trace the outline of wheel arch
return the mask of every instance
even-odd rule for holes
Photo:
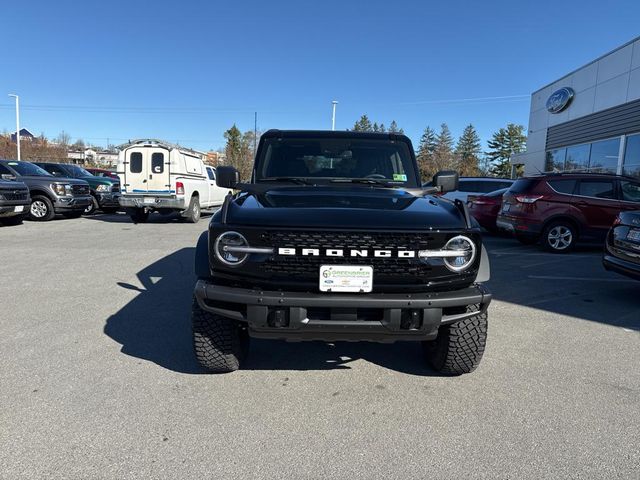
[[[558,214],[552,216],[545,220],[542,226],[541,233],[542,235],[550,224],[557,221],[565,221],[571,224],[575,229],[577,238],[579,238],[582,232],[581,223],[578,219],[571,215],[565,214]]]
[[[197,242],[194,261],[195,261],[194,268],[197,278],[202,279],[211,277],[209,262],[209,238],[208,231],[204,231],[200,236]]]

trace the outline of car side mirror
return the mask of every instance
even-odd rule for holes
[[[233,167],[229,166],[221,166],[217,168],[216,185],[223,188],[234,188],[239,182],[239,173],[237,169]]]
[[[2,174],[1,177],[3,180],[14,181],[16,180],[16,176],[11,174]]]
[[[456,171],[448,170],[443,171],[439,171],[434,175],[432,184],[439,189],[441,193],[445,193],[458,190],[459,175]]]

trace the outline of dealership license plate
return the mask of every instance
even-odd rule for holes
[[[155,204],[155,198],[151,197],[144,197],[143,202],[143,203],[148,204]]]
[[[18,213],[19,212],[23,212],[24,210],[24,206],[15,206],[14,211],[14,212]]]
[[[373,268],[369,266],[331,265],[321,265],[320,270],[319,287],[321,292],[360,292],[367,293],[372,291],[373,275]]]
[[[627,236],[627,240],[629,240],[635,242],[640,242],[640,229],[632,229],[628,232]]]
[[[510,208],[511,205],[507,203],[505,204],[504,204],[502,208],[502,212],[509,212]]]

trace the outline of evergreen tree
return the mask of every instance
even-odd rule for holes
[[[389,133],[393,133],[404,134],[404,130],[401,128],[399,128],[395,120],[392,120],[388,130]]]
[[[488,141],[488,146],[489,150],[486,154],[488,158],[492,163],[491,173],[496,176],[509,177],[511,173],[510,159],[513,154],[522,152],[525,148],[527,139],[522,125],[517,125],[509,123],[506,128],[501,128],[493,134],[492,139]]]
[[[453,147],[454,141],[450,131],[446,123],[442,123],[440,132],[436,136],[433,157],[433,161],[435,172],[442,170],[450,170],[455,169],[455,159]]]
[[[382,133],[385,133],[386,131],[386,129],[383,123],[381,123],[379,127],[379,131]]]
[[[435,172],[433,168],[433,155],[435,150],[436,140],[436,134],[434,130],[429,127],[426,127],[421,137],[419,147],[416,155],[421,177],[423,181],[429,181]]]
[[[376,121],[375,123],[374,121],[374,123],[372,128],[374,133],[375,131],[376,133],[380,132],[379,126]]]
[[[479,172],[479,159],[482,151],[480,138],[472,124],[469,124],[464,130],[457,143],[455,152],[458,160],[458,170],[461,176],[477,176]]]
[[[224,138],[226,139],[225,154],[227,162],[231,165],[237,165],[241,159],[242,153],[242,132],[237,127],[235,122],[231,128],[224,132]]]
[[[373,131],[373,127],[367,115],[365,114],[360,117],[360,118],[355,124],[353,128],[354,131],[371,132]]]

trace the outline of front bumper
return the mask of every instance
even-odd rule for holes
[[[22,200],[0,201],[0,218],[6,218],[18,215],[24,215],[28,213],[30,203],[30,199]]]
[[[606,252],[603,258],[603,265],[606,270],[615,272],[640,281],[640,263],[635,263],[613,256]]]
[[[85,196],[63,197],[59,197],[55,200],[54,205],[54,211],[57,213],[84,211],[92,202],[92,198],[89,194]]]
[[[106,207],[109,208],[119,208],[120,206],[119,200],[121,195],[118,193],[96,193],[96,199],[98,203],[100,208]]]
[[[195,286],[195,296],[201,308],[212,313],[247,324],[250,335],[254,337],[291,340],[358,341],[392,342],[399,340],[429,340],[435,338],[440,325],[452,323],[478,314],[478,310],[467,312],[466,306],[479,305],[481,313],[486,311],[491,300],[491,295],[484,285],[478,284],[461,290],[435,293],[405,294],[331,294],[267,291],[220,286],[200,279]]]
[[[183,210],[187,208],[184,197],[168,196],[140,195],[122,195],[119,199],[119,205],[124,208],[142,208],[144,207],[152,209],[166,209]]]

